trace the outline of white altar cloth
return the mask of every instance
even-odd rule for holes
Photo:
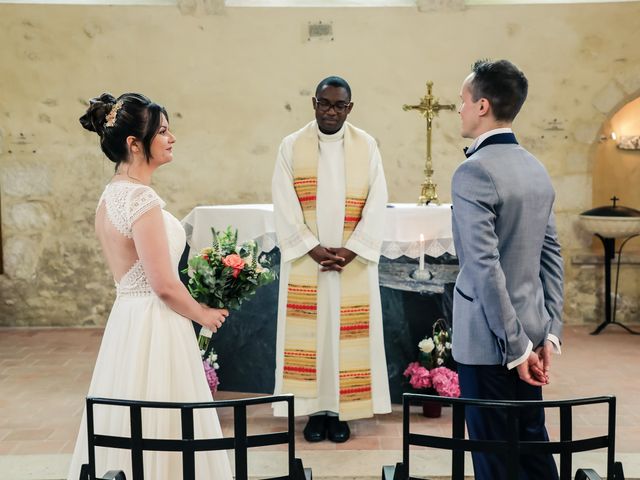
[[[424,253],[432,257],[438,257],[445,253],[455,254],[452,235],[451,216],[451,204],[420,206],[412,204],[389,204],[385,212],[385,229],[381,254],[391,260],[404,255],[411,258],[418,258],[420,254],[420,234],[424,235]],[[181,221],[187,233],[187,241],[193,252],[211,245],[211,226],[219,231],[231,226],[238,229],[238,239],[239,243],[254,239],[262,251],[268,252],[277,246],[272,204],[248,204],[246,205],[221,205],[196,207]]]

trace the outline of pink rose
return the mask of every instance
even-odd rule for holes
[[[235,254],[230,254],[222,259],[222,261],[225,266],[233,268],[233,278],[237,278],[239,274],[245,267],[245,263],[243,259],[239,255]]]

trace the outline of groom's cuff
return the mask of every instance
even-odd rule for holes
[[[529,356],[533,349],[533,345],[531,341],[529,339],[527,347],[524,354],[522,356],[515,360],[507,364],[507,368],[510,370],[525,362]]]
[[[557,336],[556,336],[552,334],[548,334],[547,339],[548,340],[553,344],[554,349],[554,353],[559,354],[563,353],[561,351],[560,341]]]

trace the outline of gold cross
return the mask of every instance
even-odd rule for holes
[[[435,98],[432,93],[433,82],[428,80],[427,85],[427,92],[418,105],[403,105],[403,111],[416,110],[426,119],[426,157],[424,173],[426,178],[422,184],[421,193],[418,200],[418,205],[426,205],[433,201],[438,203],[437,198],[436,187],[431,178],[434,172],[432,167],[431,150],[431,143],[432,123],[434,118],[440,110],[456,110],[455,104],[441,104]]]

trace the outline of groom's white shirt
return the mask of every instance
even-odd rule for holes
[[[509,133],[513,133],[512,129],[508,127],[499,128],[490,130],[482,134],[475,138],[473,142],[469,147],[466,153],[468,156],[474,153],[475,151],[482,142],[489,137],[498,134]]]

